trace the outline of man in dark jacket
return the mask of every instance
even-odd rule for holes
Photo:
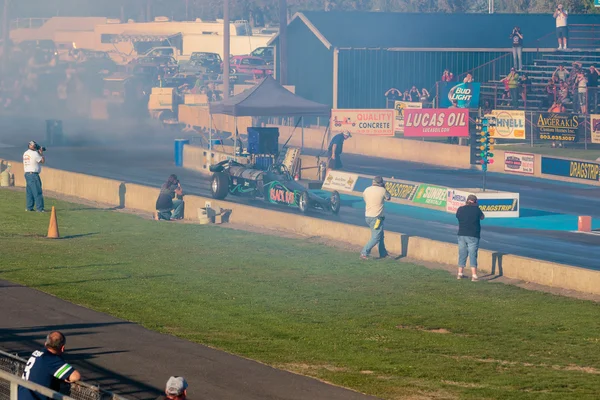
[[[485,217],[478,204],[478,200],[476,196],[471,194],[468,197],[465,205],[458,208],[456,215],[459,224],[458,237],[459,252],[458,269],[458,275],[457,279],[463,279],[463,271],[466,266],[468,256],[472,272],[471,281],[478,281],[477,270],[477,259],[480,237],[481,226],[480,223]]]
[[[168,221],[172,219],[179,220],[183,218],[184,205],[183,198],[183,192],[179,181],[176,175],[171,174],[166,183],[162,185],[156,204],[155,220],[166,220]]]
[[[330,169],[339,170],[343,168],[343,165],[341,159],[341,155],[343,151],[343,145],[345,140],[346,140],[352,137],[349,131],[345,131],[336,135],[331,139],[328,149],[328,168]]]

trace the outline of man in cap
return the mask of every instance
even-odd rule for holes
[[[28,145],[28,150],[23,153],[23,162],[26,185],[26,211],[33,211],[34,204],[38,212],[44,212],[44,200],[42,190],[42,183],[39,175],[41,171],[41,164],[45,164],[45,158],[43,154],[44,148],[40,146],[34,141],[30,141]]]
[[[345,131],[336,135],[331,139],[328,149],[328,169],[339,170],[343,168],[341,157],[343,150],[344,141],[352,137],[349,131]]]
[[[458,237],[459,254],[458,267],[458,274],[457,279],[463,279],[463,271],[466,266],[468,256],[472,272],[471,281],[478,281],[477,270],[477,260],[481,227],[480,223],[485,217],[478,204],[478,198],[471,193],[467,198],[466,204],[458,208],[456,215],[459,224]]]
[[[171,376],[166,384],[165,392],[165,396],[161,396],[156,400],[185,400],[187,396],[187,390],[188,384],[184,377],[176,376]]]
[[[558,50],[567,50],[567,41],[568,29],[567,24],[568,12],[564,9],[562,4],[558,4],[558,5],[553,15],[556,21],[556,31],[558,42]]]
[[[66,338],[61,332],[55,331],[47,335],[44,349],[33,352],[27,363],[23,374],[22,379],[33,382],[56,391],[58,391],[60,381],[71,383],[81,380],[80,373],[76,370],[61,357],[65,350]],[[20,386],[18,392],[18,400],[39,400],[43,398],[36,393],[24,387]]]
[[[372,186],[368,187],[363,193],[363,197],[366,206],[365,215],[366,222],[371,230],[371,237],[360,253],[360,258],[364,260],[368,259],[370,253],[374,246],[378,245],[379,254],[380,258],[386,258],[388,253],[385,247],[384,238],[384,202],[391,199],[390,193],[386,190],[384,180],[380,175],[373,179]]]

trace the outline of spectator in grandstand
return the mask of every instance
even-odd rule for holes
[[[386,97],[386,104],[387,108],[394,108],[395,106],[395,101],[400,99],[402,95],[400,91],[398,89],[394,88],[390,88],[389,90],[385,92],[384,96]]]
[[[576,79],[578,99],[579,111],[580,113],[585,114],[587,113],[587,80],[583,71],[579,71]]]
[[[35,383],[56,391],[60,389],[59,385],[61,381],[71,383],[79,381],[81,377],[79,372],[76,370],[61,357],[65,350],[66,338],[60,331],[53,331],[46,338],[44,350],[37,350],[33,352],[27,363],[23,374],[22,379]],[[19,387],[18,392],[18,400],[39,400],[44,397],[24,387]]]
[[[482,107],[482,111],[484,115],[491,114],[492,110],[492,107],[489,100],[485,100],[483,105]]]
[[[360,253],[360,258],[364,260],[368,259],[372,249],[378,244],[379,258],[385,258],[389,255],[386,249],[384,241],[384,202],[390,200],[391,196],[385,187],[384,179],[380,176],[376,176],[372,181],[372,185],[364,190],[363,194],[363,198],[365,202],[365,220],[371,231],[371,237]]]
[[[343,146],[345,141],[352,137],[349,131],[345,131],[336,135],[332,138],[328,147],[328,169],[339,170],[343,168],[343,164],[341,160],[341,156],[343,152]]]
[[[512,50],[513,54],[514,68],[521,71],[523,67],[522,60],[523,39],[523,35],[521,32],[520,27],[515,26],[509,38],[511,39],[512,43]]]
[[[481,227],[480,223],[485,217],[478,204],[478,198],[471,193],[467,198],[465,205],[459,207],[456,213],[456,217],[459,225],[458,236],[459,255],[458,264],[458,272],[457,279],[461,280],[464,276],[463,273],[468,258],[472,273],[471,280],[478,281],[477,270],[478,265],[477,261]]]
[[[420,102],[424,105],[428,102],[430,98],[430,94],[426,88],[422,88],[420,98]]]
[[[454,76],[452,72],[448,69],[445,69],[441,78],[441,81],[444,82],[451,82],[454,80]]]
[[[411,100],[411,98],[409,90],[405,90],[403,94],[402,100],[405,101],[410,102]]]
[[[518,105],[518,94],[519,76],[517,73],[515,68],[513,67],[508,75],[502,80],[508,87],[510,93],[511,107],[516,109]]]
[[[563,64],[560,64],[554,72],[552,78],[555,79],[559,79],[557,80],[561,82],[567,80],[569,74]]]
[[[550,107],[548,110],[548,112],[559,113],[563,113],[565,112],[565,108],[563,104],[558,100],[556,100]]]
[[[564,9],[562,4],[558,4],[558,5],[553,15],[556,21],[556,31],[558,42],[558,50],[567,50],[567,41],[568,29],[567,24],[568,12]]]
[[[588,111],[591,113],[597,112],[596,111],[598,100],[598,85],[599,71],[592,65],[589,69],[587,75],[588,84],[587,82],[588,92]]]
[[[187,397],[187,392],[188,384],[184,377],[175,376],[171,376],[166,384],[165,391],[165,395],[158,398],[155,400],[185,400]]]
[[[473,76],[469,73],[467,73],[467,74],[463,80],[463,83],[472,83],[474,81]]]
[[[524,106],[526,109],[527,105],[527,97],[531,87],[531,80],[526,76],[528,75],[524,74],[520,76],[520,82],[521,97],[524,103]]]
[[[557,100],[557,88],[555,83],[554,80],[550,80],[547,85],[545,89],[546,93],[546,97],[544,100],[544,107],[551,107],[553,103]]]
[[[566,82],[562,82],[559,87],[558,90],[558,100],[563,104],[568,100],[569,96],[569,88]]]
[[[412,86],[412,87],[409,93],[411,103],[412,102],[419,102],[420,100],[420,93],[416,86]]]
[[[178,220],[182,220],[184,210],[183,191],[179,181],[176,175],[172,174],[168,179],[161,187],[159,195],[156,202],[156,212],[154,218],[156,220],[163,220],[170,221],[171,219]]]

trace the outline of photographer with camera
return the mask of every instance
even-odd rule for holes
[[[568,12],[563,9],[563,4],[558,4],[557,8],[553,15],[556,21],[556,31],[558,42],[558,46],[559,44],[558,50],[567,50],[567,39],[568,31],[567,24]]]
[[[523,35],[521,32],[520,27],[515,26],[509,38],[511,39],[512,43],[512,48],[514,64],[514,68],[519,71],[521,71],[523,67],[522,59],[523,41]]]
[[[171,219],[178,220],[183,219],[184,204],[183,197],[183,191],[179,181],[176,175],[172,174],[165,183],[161,186],[160,193],[156,202],[156,211],[154,219],[157,220],[163,220],[170,221]]]
[[[34,141],[30,141],[28,145],[28,149],[23,155],[23,162],[26,185],[26,211],[33,211],[35,205],[38,212],[44,212],[44,200],[42,190],[42,183],[39,175],[41,171],[41,164],[45,164],[45,158],[43,153],[47,148],[41,146]]]

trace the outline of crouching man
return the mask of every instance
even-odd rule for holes
[[[179,181],[176,175],[172,174],[165,183],[161,186],[160,193],[156,202],[156,207],[155,220],[179,220],[183,218],[184,207],[183,192]]]

